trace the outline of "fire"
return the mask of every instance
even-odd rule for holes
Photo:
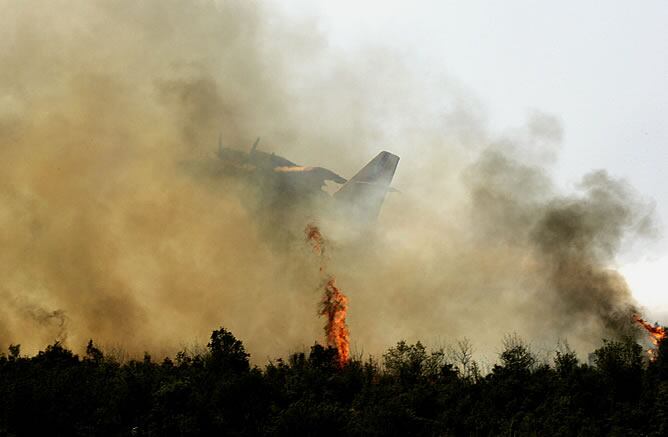
[[[637,315],[633,316],[635,322],[641,326],[649,333],[650,339],[655,346],[658,346],[659,342],[666,338],[666,332],[665,328],[657,325],[653,325],[647,322],[643,319]]]
[[[325,242],[324,238],[322,234],[317,226],[313,224],[307,224],[307,225],[304,231],[306,236],[306,241],[311,243],[314,252],[322,258],[324,256]],[[321,271],[323,268],[324,260],[321,258]]]
[[[339,362],[341,366],[348,361],[350,348],[349,343],[349,332],[346,323],[346,317],[348,302],[347,298],[336,285],[334,276],[329,276],[325,284],[325,292],[321,304],[320,315],[327,316],[327,321],[325,329],[328,344],[336,348],[338,352]]]
[[[346,322],[346,317],[348,306],[348,299],[342,291],[337,287],[335,277],[325,272],[325,240],[319,228],[313,224],[308,224],[304,230],[307,242],[311,243],[313,250],[320,258],[320,271],[323,276],[324,292],[319,312],[319,315],[326,316],[327,320],[325,327],[326,341],[329,346],[336,348],[338,354],[339,364],[342,367],[349,359],[350,354],[349,337],[349,331]]]
[[[276,167],[274,168],[274,172],[281,173],[304,172],[308,172],[313,170],[313,167],[295,166],[284,166],[280,167]]]
[[[633,317],[634,321],[644,328],[648,333],[651,341],[656,348],[662,340],[663,341],[666,337],[666,329],[663,327],[657,325],[653,325],[643,319],[639,316],[634,314]],[[654,358],[655,351],[652,349],[648,350],[650,358]]]

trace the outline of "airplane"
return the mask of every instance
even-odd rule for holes
[[[349,221],[359,224],[372,224],[378,216],[387,193],[397,190],[390,186],[399,162],[400,157],[387,151],[380,152],[349,180],[326,168],[314,166],[302,166],[276,154],[257,150],[261,138],[257,138],[248,152],[226,148],[219,139],[218,157],[225,165],[244,172],[262,187],[262,191],[273,206],[284,206],[288,204],[297,204],[314,197],[330,197],[323,189],[327,181],[342,185],[331,197],[335,202],[335,209]]]
[[[331,181],[340,184],[346,183],[346,179],[332,171],[322,167],[307,167],[301,166],[287,159],[272,153],[263,152],[257,149],[260,140],[259,136],[251,147],[250,152],[245,152],[224,147],[219,139],[218,158],[228,165],[244,168],[246,170],[253,173],[257,172],[265,174],[283,175],[294,184],[298,184],[303,189],[309,189],[320,190],[325,185],[325,181]]]

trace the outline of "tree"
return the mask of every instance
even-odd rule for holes
[[[459,373],[463,376],[463,378],[471,382],[479,380],[481,376],[479,367],[477,363],[473,358],[473,346],[471,342],[468,338],[461,339],[463,340],[458,341],[455,347],[448,347],[448,351],[447,353],[451,362],[455,363]]]
[[[618,400],[625,401],[635,400],[640,396],[642,372],[643,372],[643,348],[631,338],[625,338],[620,341],[610,341],[604,340],[604,345],[594,352],[594,363],[601,372],[606,382],[608,388],[612,390],[613,397]]]
[[[20,356],[20,344],[10,344],[8,348],[9,353],[9,357],[8,355],[10,361],[14,361],[18,359]]]
[[[102,351],[95,346],[92,339],[90,339],[87,345],[86,350],[85,360],[91,362],[95,364],[100,364],[104,357]]]
[[[210,342],[206,345],[210,349],[211,357],[211,364],[215,367],[219,369],[236,373],[247,372],[250,368],[248,359],[250,355],[245,350],[243,343],[235,338],[231,332],[222,327],[218,330],[214,330],[211,335]]]
[[[58,341],[55,341],[52,345],[48,345],[44,351],[38,352],[37,356],[33,358],[33,361],[43,364],[50,367],[67,367],[76,365],[79,361],[79,357],[66,348]]]
[[[506,335],[503,342],[504,350],[500,355],[501,363],[502,368],[512,373],[529,373],[536,362],[536,358],[531,352],[528,345],[519,337],[515,334],[511,335]]]
[[[568,344],[565,342],[563,343],[559,343],[554,360],[555,369],[559,375],[563,376],[567,376],[572,374],[577,367],[579,363],[575,352],[571,350]]]
[[[661,381],[668,382],[668,339],[664,338],[659,341],[655,354],[656,358],[654,362],[652,363],[654,368],[658,371],[658,376]]]
[[[594,352],[594,364],[605,374],[613,378],[624,375],[629,372],[636,372],[642,368],[643,356],[643,348],[630,338],[626,338],[621,341],[614,341],[604,340],[603,346]]]
[[[433,351],[428,354],[426,349],[419,341],[411,346],[402,340],[394,348],[390,348],[387,353],[383,355],[384,363],[385,368],[388,374],[396,378],[403,383],[412,383],[416,382],[421,378],[425,378],[433,380],[442,376],[454,373],[454,367],[445,361],[445,353],[441,350]]]
[[[329,372],[334,372],[339,368],[338,359],[338,353],[336,348],[330,346],[326,347],[316,343],[311,349],[308,360],[311,367],[323,370]]]

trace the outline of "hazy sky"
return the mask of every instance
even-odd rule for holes
[[[562,187],[569,188],[584,174],[593,169],[606,168],[613,176],[626,178],[639,192],[655,201],[662,235],[668,218],[668,196],[666,170],[668,162],[668,34],[668,4],[665,0],[621,1],[576,1],[538,2],[526,0],[480,1],[417,0],[411,1],[295,0],[280,3],[288,13],[317,20],[318,30],[324,34],[330,47],[346,52],[370,45],[390,48],[411,63],[419,74],[430,76],[442,74],[455,79],[482,103],[492,129],[501,132],[523,124],[528,112],[536,109],[556,116],[563,124],[564,138],[556,168],[557,181]],[[668,292],[665,285],[668,268],[668,245],[664,236],[657,241],[641,243],[621,258],[622,270],[641,304],[646,306],[648,315],[668,324]]]

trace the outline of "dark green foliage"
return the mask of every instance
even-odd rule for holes
[[[210,361],[212,366],[219,370],[237,373],[244,372],[249,370],[249,365],[248,358],[250,355],[246,352],[242,342],[238,340],[226,329],[222,327],[218,330],[213,331],[208,346],[210,350]]]
[[[581,363],[566,345],[557,350],[552,366],[538,361],[528,345],[515,336],[506,337],[499,361],[488,374],[482,375],[471,354],[470,343],[461,341],[453,351],[429,351],[419,342],[412,344],[401,341],[383,355],[382,366],[371,357],[367,361],[353,360],[340,367],[336,350],[315,344],[308,353],[296,353],[268,364],[263,370],[249,367],[249,356],[242,343],[224,328],[213,331],[207,351],[181,351],[172,359],[153,360],[147,353],[142,359],[120,363],[89,342],[81,358],[57,342],[32,357],[21,356],[19,345],[11,345],[6,355],[0,354],[0,435],[125,436],[272,435],[336,436],[363,435],[491,436],[496,435],[521,436],[664,435],[668,433],[668,344],[660,344],[656,360],[649,363],[642,348],[630,339],[607,342],[592,354],[593,366]]]

